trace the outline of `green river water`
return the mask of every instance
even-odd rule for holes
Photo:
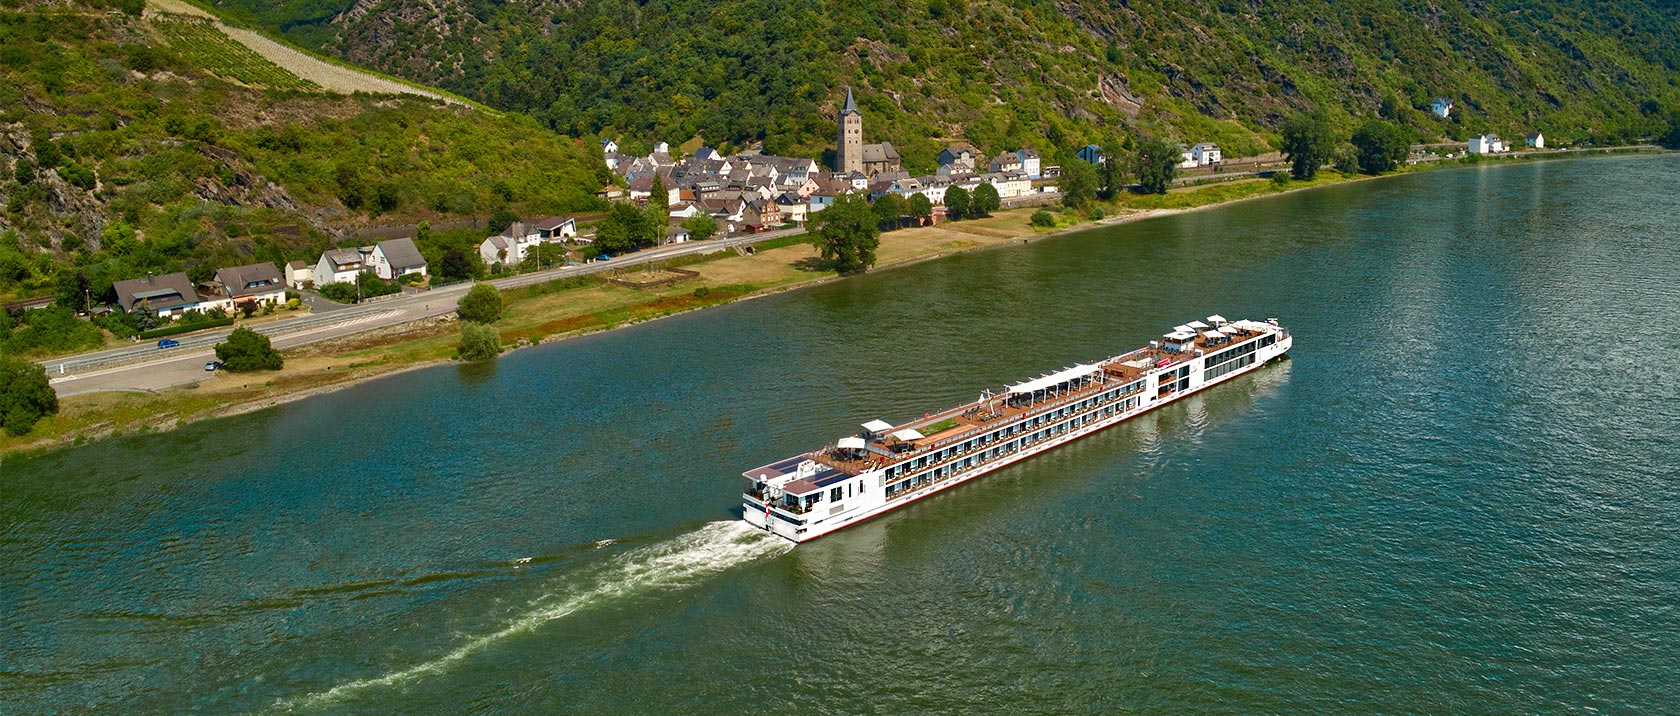
[[[257,413],[0,464],[0,713],[1010,713],[1680,713],[1680,198],[1680,155],[1452,169],[1317,190],[966,254],[510,354],[497,363],[420,370]],[[875,520],[796,548],[739,526],[740,471],[849,435],[871,417],[897,421],[973,398],[983,389],[1139,346],[1174,325],[1208,315],[1278,319],[1297,336],[1292,359]]]

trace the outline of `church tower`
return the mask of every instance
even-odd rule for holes
[[[845,104],[838,116],[838,141],[835,165],[835,172],[842,174],[862,170],[862,116],[856,106],[852,91],[848,88]]]

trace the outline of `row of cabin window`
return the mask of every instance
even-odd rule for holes
[[[1141,402],[1141,396],[1133,396],[1117,405],[1110,405],[1081,417],[1009,442],[1007,445],[1000,446],[967,459],[961,465],[955,464],[943,466],[887,487],[887,495],[889,499],[909,489],[912,484],[925,484],[960,467],[972,466],[976,458],[984,458],[982,461],[1011,452],[1049,437],[1062,434],[1073,428],[1076,421],[1082,426],[1092,421],[1106,418],[1137,407]]]
[[[1204,370],[1203,381],[1205,383],[1235,371],[1253,364],[1256,358],[1252,353],[1244,356],[1237,360],[1228,362],[1210,369]]]
[[[907,471],[927,465],[931,462],[936,463],[960,452],[965,452],[979,446],[987,444],[999,438],[1013,435],[1018,430],[1033,427],[1093,406],[1102,401],[1110,400],[1132,390],[1141,389],[1144,382],[1140,380],[1085,399],[1076,404],[1060,408],[966,441],[960,445],[948,447],[937,452],[921,456],[912,464],[908,463],[889,468],[886,477],[893,478]]]
[[[1257,350],[1262,344],[1251,342],[1211,355],[1204,360],[1204,368],[1209,368],[1244,355],[1250,354]]]

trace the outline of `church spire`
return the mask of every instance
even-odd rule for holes
[[[855,102],[852,90],[848,87],[846,99],[844,106],[842,110],[842,114],[853,113],[858,113]]]

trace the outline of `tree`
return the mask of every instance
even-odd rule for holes
[[[519,216],[504,206],[499,206],[491,212],[487,222],[488,235],[498,234],[506,230],[515,222],[519,221]]]
[[[810,220],[812,243],[819,251],[823,259],[832,263],[835,269],[842,274],[864,271],[875,262],[875,253],[879,245],[879,220],[863,194],[849,193],[837,198],[834,203]]]
[[[970,210],[971,215],[977,218],[989,216],[991,212],[1001,208],[1001,199],[995,186],[988,182],[979,185],[973,192]]]
[[[1298,180],[1310,180],[1314,178],[1318,169],[1332,159],[1337,145],[1337,140],[1327,116],[1321,112],[1297,114],[1283,125],[1280,132],[1282,137],[1282,151],[1291,161],[1291,176]]]
[[[1077,209],[1082,208],[1093,199],[1097,182],[1097,169],[1089,163],[1078,159],[1064,162],[1059,184],[1063,204],[1068,207]],[[1119,163],[1119,158],[1111,154],[1107,163]]]
[[[902,197],[897,194],[887,193],[876,199],[871,208],[882,231],[892,231],[898,228],[899,220],[907,211]]]
[[[1147,138],[1140,142],[1136,157],[1136,175],[1144,193],[1165,194],[1172,184],[1178,165],[1182,158],[1178,145],[1163,139],[1155,138]]]
[[[0,357],[0,425],[12,436],[20,436],[28,433],[40,418],[58,413],[59,406],[56,394],[51,387],[43,367],[31,361],[14,357]]]
[[[1112,161],[1106,161],[1096,166],[1096,177],[1097,195],[1104,199],[1109,199],[1126,185],[1126,163],[1117,159],[1125,154],[1123,148],[1118,141],[1111,140],[1103,144],[1102,149],[1103,156],[1117,158]],[[1078,160],[1074,163],[1088,164]]]
[[[462,320],[483,324],[489,324],[499,319],[504,309],[504,303],[500,292],[492,284],[481,282],[476,284],[458,301],[457,308],[458,314]]]
[[[657,240],[650,237],[648,216],[634,205],[627,203],[618,203],[613,205],[606,218],[598,225],[595,247],[606,253],[614,254],[632,251],[643,246],[653,245]],[[662,235],[663,227],[653,227]]]
[[[1358,152],[1358,165],[1361,171],[1370,174],[1380,174],[1394,169],[1404,160],[1409,152],[1409,137],[1406,131],[1395,123],[1383,120],[1372,120],[1367,122],[1353,135],[1352,140]]]
[[[500,337],[496,329],[485,324],[466,321],[461,324],[461,340],[457,355],[461,360],[472,361],[484,360],[497,357],[502,349]]]
[[[948,219],[955,221],[964,218],[968,213],[971,202],[970,192],[962,187],[958,186],[951,186],[944,195],[944,205],[946,206]]]
[[[1680,111],[1669,113],[1667,130],[1663,135],[1657,139],[1657,143],[1662,146],[1669,149],[1680,150]]]
[[[650,196],[647,206],[647,221],[652,227],[656,227],[660,234],[653,242],[658,243],[669,223],[670,216],[668,191],[661,177],[655,172]]]
[[[933,205],[930,199],[923,193],[916,193],[909,198],[908,205],[908,215],[915,219],[918,225],[925,225],[930,221],[933,213]]]
[[[59,274],[55,287],[55,300],[57,305],[66,307],[79,312],[90,311],[89,300],[91,293],[92,284],[86,272],[78,269],[64,271]]]
[[[445,281],[465,280],[473,278],[476,274],[476,270],[471,259],[462,248],[451,248],[444,251],[440,259],[438,273],[439,277]]]
[[[716,220],[707,213],[699,213],[687,219],[682,223],[682,227],[689,231],[691,240],[707,240],[716,234],[718,227]]]
[[[236,372],[262,370],[279,370],[283,364],[283,359],[277,350],[273,348],[269,338],[248,328],[242,327],[233,330],[225,342],[216,345],[214,350],[218,359],[222,362],[225,369]]]
[[[1336,170],[1347,176],[1352,176],[1358,172],[1358,153],[1355,148],[1344,146],[1336,151],[1334,161]]]
[[[1047,210],[1041,208],[1037,210],[1031,215],[1030,222],[1032,226],[1044,228],[1052,228],[1055,224],[1055,217]]]

